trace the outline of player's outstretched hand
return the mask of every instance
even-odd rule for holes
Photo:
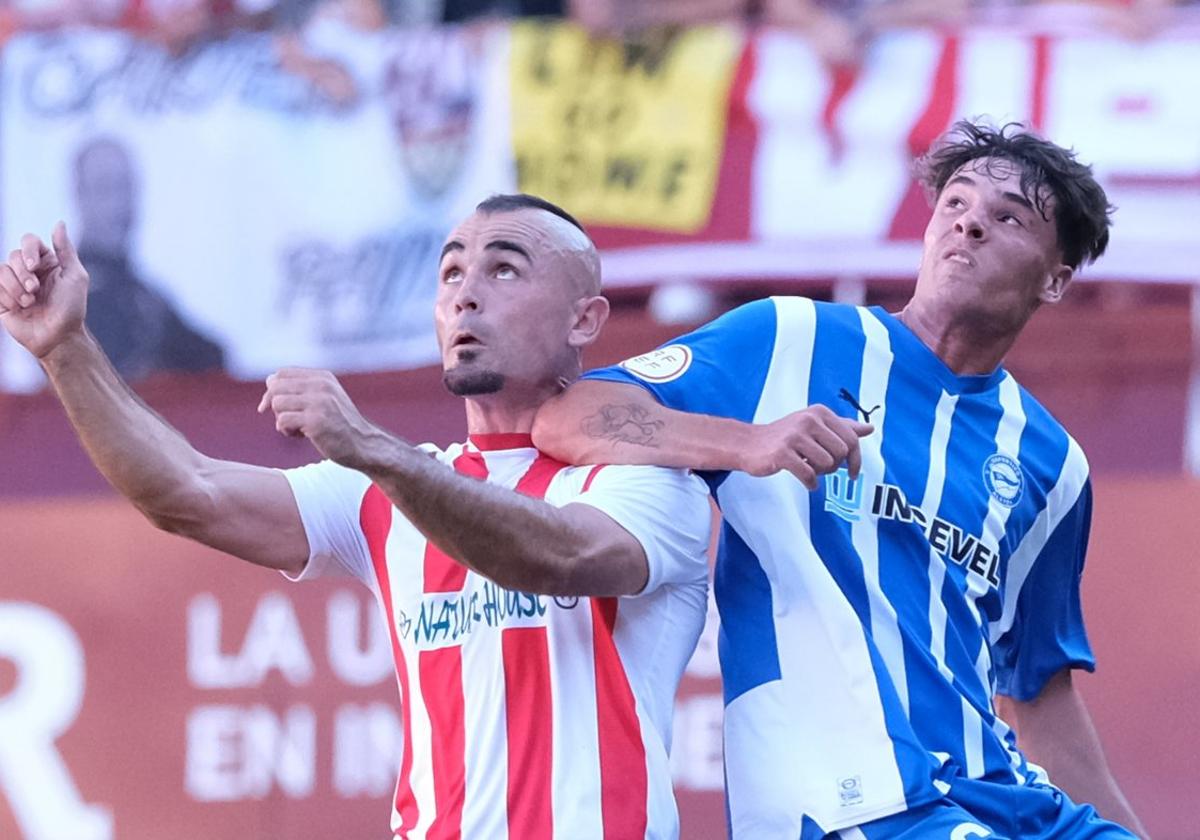
[[[287,367],[266,378],[266,390],[258,407],[259,414],[271,410],[275,416],[277,430],[284,435],[307,438],[324,457],[349,467],[355,467],[363,453],[363,447],[379,430],[363,418],[334,375],[328,371]]]
[[[0,265],[0,323],[14,339],[37,358],[42,358],[71,335],[82,332],[86,312],[88,276],[68,235],[64,224],[60,221],[53,232],[51,249],[36,235],[24,234],[20,248],[11,252],[6,262]]]
[[[873,433],[873,425],[840,416],[824,405],[814,405],[786,416],[772,423],[755,426],[751,447],[745,452],[743,470],[751,475],[768,476],[785,470],[791,473],[810,490],[817,490],[819,476],[833,472],[844,463],[852,478],[856,478],[861,466],[860,438]]]

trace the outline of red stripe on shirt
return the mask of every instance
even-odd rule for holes
[[[590,471],[586,478],[582,488],[581,493],[586,493],[589,489],[593,481],[597,475],[606,465],[596,465]]]
[[[647,806],[648,784],[645,750],[634,696],[613,637],[619,602],[614,598],[593,598],[592,603],[601,785],[601,805],[605,840],[614,840],[645,836],[648,821]]]
[[[545,454],[539,453],[523,477],[519,480],[515,486],[516,491],[535,498],[542,499],[554,477],[567,465]]]
[[[413,760],[410,694],[409,682],[403,653],[397,633],[397,622],[394,612],[387,565],[386,544],[392,521],[392,503],[377,486],[372,485],[364,495],[360,509],[360,525],[367,542],[387,620],[400,692],[403,733],[404,740],[400,770],[395,794],[394,805],[400,823],[392,826],[397,835],[404,836],[416,825],[418,817],[417,803],[411,787],[410,776]]]
[[[465,699],[462,675],[462,652],[460,644],[450,647],[419,652],[418,659],[420,685],[429,715],[431,744],[431,761],[436,816],[427,836],[432,840],[457,840],[461,835],[461,824],[466,788],[465,754],[466,750]],[[431,542],[427,542],[424,557],[423,592],[428,593],[457,593],[464,588],[468,570]],[[458,473],[483,481],[488,475],[487,464],[478,452],[464,451],[452,464]]]
[[[461,836],[461,825],[466,791],[465,778],[465,703],[462,670],[462,648],[457,646],[419,652],[419,666],[422,696],[426,699],[431,731],[431,764],[434,784],[435,818],[427,834],[428,840],[458,840]]]
[[[503,631],[502,643],[506,681],[509,746],[509,780],[508,796],[510,836],[535,838],[552,836],[553,820],[550,800],[552,753],[552,722],[546,711],[552,707],[547,632],[543,628],[513,628]],[[426,698],[431,730],[431,757],[436,816],[427,835],[432,840],[456,840],[461,837],[461,822],[466,793],[465,776],[466,729],[461,646],[420,652],[418,661],[422,696]],[[427,542],[424,563],[424,593],[459,592],[465,587],[467,569]],[[536,498],[543,497],[551,481],[565,465],[540,454],[515,489]],[[467,451],[454,460],[455,471],[482,480],[488,476],[487,464],[478,452]]]
[[[508,765],[507,807],[509,837],[524,840],[547,840],[554,836],[552,800],[553,739],[552,728],[552,695],[547,634],[545,627],[507,628],[502,635],[507,717]]]
[[[508,777],[507,800],[509,837],[536,840],[553,837],[552,781],[553,775],[553,702],[547,632],[545,627],[510,628],[503,631],[502,640],[506,693],[508,756]],[[543,498],[554,477],[565,467],[563,463],[540,453],[515,487],[517,491],[535,498]]]
[[[460,592],[465,584],[467,568],[451,559],[438,547],[431,542],[427,544],[424,560],[424,593]],[[481,480],[487,479],[488,469],[482,455],[473,451],[464,451],[453,463],[453,468],[462,475]]]

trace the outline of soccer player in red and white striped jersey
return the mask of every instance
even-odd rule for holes
[[[443,250],[435,315],[447,388],[465,399],[469,439],[444,451],[410,446],[364,420],[330,373],[289,368],[269,377],[259,411],[273,411],[279,432],[308,437],[326,461],[286,472],[206,458],[131,394],[83,326],[88,277],[62,227],[49,248],[31,235],[0,269],[0,323],[40,361],[99,471],[156,524],[299,580],[331,573],[355,576],[376,592],[392,636],[405,738],[391,829],[397,838],[604,838],[672,838],[679,833],[668,763],[673,695],[704,623],[709,513],[703,482],[685,472],[649,467],[568,467],[535,451],[528,436],[537,407],[580,374],[582,349],[596,339],[609,311],[599,287],[599,258],[582,228],[560,208],[529,196],[498,196],[486,201],[452,233]]]

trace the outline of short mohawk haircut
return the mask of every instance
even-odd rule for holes
[[[553,203],[540,197],[524,193],[513,194],[495,194],[476,205],[476,211],[487,214],[518,211],[524,209],[539,209],[550,213],[568,222],[587,236],[587,231],[579,221],[564,209]]]

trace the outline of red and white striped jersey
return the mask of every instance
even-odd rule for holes
[[[376,593],[390,629],[401,698],[404,745],[391,826],[396,838],[627,840],[677,837],[678,824],[668,760],[674,694],[702,628],[706,610],[710,513],[705,484],[686,472],[653,467],[567,466],[536,451],[526,435],[485,435],[432,454],[461,473],[560,505],[583,502],[603,511],[641,542],[649,563],[649,581],[641,594],[622,598],[553,597],[510,591],[454,562],[423,536],[364,475],[326,461],[287,472],[309,540],[311,557],[299,580],[332,573],[356,576]]]

